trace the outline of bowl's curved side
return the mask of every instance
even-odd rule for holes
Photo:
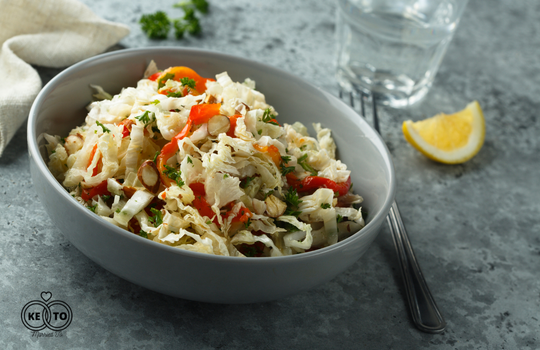
[[[378,135],[350,108],[334,97],[281,70],[251,61],[213,52],[170,48],[124,50],[98,56],[74,65],[54,78],[39,94],[30,113],[28,128],[28,138],[31,172],[36,190],[49,215],[75,247],[94,261],[115,274],[130,281],[161,293],[193,300],[221,303],[246,303],[272,300],[308,289],[333,278],[354,263],[367,249],[376,236],[393,200],[395,185],[393,167],[387,149]],[[180,250],[143,239],[102,220],[79,204],[65,191],[48,170],[44,155],[40,153],[43,133],[65,135],[75,126],[82,124],[91,94],[89,84],[99,84],[112,93],[118,93],[124,86],[134,86],[152,58],[161,67],[180,65],[190,66],[204,76],[212,76],[226,70],[234,80],[241,81],[249,77],[257,82],[257,88],[280,113],[279,120],[289,122],[299,121],[307,125],[317,121],[332,129],[341,158],[351,169],[355,188],[365,199],[365,204],[372,213],[367,225],[362,231],[333,246],[316,251],[289,257],[277,258],[246,259],[211,256]]]

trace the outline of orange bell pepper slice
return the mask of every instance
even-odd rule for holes
[[[221,104],[199,104],[191,107],[189,118],[193,123],[193,125],[197,125],[207,123],[209,119],[216,115],[220,114]]]
[[[199,75],[192,69],[187,67],[181,66],[177,66],[175,67],[171,67],[160,73],[159,78],[157,78],[158,83],[166,74],[173,74],[174,76],[173,80],[179,81],[183,78],[187,78],[192,79],[196,82],[194,92],[191,88],[189,92],[194,95],[199,95],[206,91],[206,81],[215,81],[214,79],[204,78]]]
[[[279,151],[277,147],[273,145],[267,146],[261,146],[257,144],[254,144],[254,148],[259,151],[264,153],[268,153],[268,154],[274,163],[279,167],[281,163],[281,157]]]

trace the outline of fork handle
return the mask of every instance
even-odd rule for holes
[[[445,331],[446,323],[435,302],[418,264],[412,246],[410,242],[396,202],[394,201],[387,217],[387,221],[390,229],[398,256],[402,276],[405,286],[405,290],[413,321],[419,330],[429,333],[439,333]]]

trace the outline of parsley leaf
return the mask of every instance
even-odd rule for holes
[[[162,212],[159,210],[154,208],[150,208],[150,211],[155,215],[150,217],[149,218],[149,222],[153,224],[155,228],[156,227],[157,227],[163,223]]]
[[[140,230],[139,235],[144,238],[148,238],[148,233],[146,231],[142,230]]]
[[[167,169],[162,173],[172,180],[176,182],[179,187],[182,187],[185,183],[182,181],[181,176],[181,171],[177,171],[173,168],[171,166],[165,165],[163,166]]]
[[[171,73],[166,73],[164,76],[159,79],[158,80],[158,89],[160,89],[165,85],[166,81],[171,80],[169,79],[174,79],[175,75]]]
[[[167,93],[167,97],[172,97],[176,98],[183,97],[183,93],[181,91],[175,92],[170,91],[168,92]]]
[[[284,214],[286,215],[290,215],[297,216],[301,214],[301,211],[297,211],[299,204],[303,202],[300,200],[297,192],[295,188],[290,187],[285,195],[284,199],[287,205],[287,208]]]
[[[95,213],[96,212],[97,204],[96,204],[92,206],[88,206],[88,209]]]
[[[297,161],[299,165],[301,165],[302,168],[307,171],[313,176],[317,176],[318,172],[310,165],[307,162],[307,160],[308,154],[305,154],[299,158],[298,159]]]
[[[342,216],[338,214],[336,220],[337,223],[339,223],[343,221],[343,216]]]
[[[331,204],[327,203],[322,203],[321,206],[321,208],[326,209],[327,209],[331,208]]]
[[[248,187],[251,182],[255,177],[255,176],[251,177],[248,177],[242,180],[241,179],[240,187],[244,189]]]
[[[107,132],[105,133],[110,133],[111,130],[106,127],[101,123],[98,121],[96,121],[96,124],[101,127],[104,133]]]
[[[268,109],[265,109],[262,119],[263,122],[275,125],[279,125],[275,120],[275,118],[276,116],[272,114],[270,108],[266,108]]]
[[[293,172],[295,169],[295,167],[293,166],[287,167],[282,165],[281,168],[281,172],[283,176],[285,176],[289,173]]]
[[[189,79],[191,78],[183,77],[185,78],[181,78],[180,81],[184,87],[185,86],[186,86],[192,89],[195,89],[196,85],[196,81],[193,79]]]
[[[163,39],[167,38],[168,33],[170,29],[171,25],[170,21],[168,17],[164,11],[158,11],[153,14],[147,14],[142,16],[139,22],[141,24],[141,28],[146,34],[149,38],[154,39]]]
[[[136,117],[135,118],[145,124],[144,127],[146,127],[150,124],[156,120],[155,115],[153,112],[145,111],[145,112],[143,115]],[[151,112],[151,117],[150,115]]]

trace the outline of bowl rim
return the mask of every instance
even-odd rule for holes
[[[128,57],[153,52],[165,53],[172,52],[213,56],[219,58],[242,62],[251,66],[257,66],[265,70],[278,74],[287,79],[295,80],[305,87],[315,88],[328,99],[344,108],[357,114],[355,110],[336,97],[300,77],[282,69],[258,61],[208,49],[169,47],[158,47],[132,48],[103,53],[83,60],[65,69],[51,79],[39,92],[30,109],[27,126],[27,139],[30,161],[34,160],[40,176],[44,176],[47,182],[79,211],[102,227],[131,240],[144,244],[149,244],[148,248],[157,249],[163,249],[172,253],[203,260],[215,260],[222,263],[251,264],[284,263],[301,259],[314,259],[321,255],[325,255],[341,249],[355,241],[360,239],[374,229],[379,221],[383,221],[387,215],[394,199],[396,187],[395,171],[390,153],[381,136],[362,118],[358,115],[361,124],[365,125],[372,134],[370,138],[374,146],[381,154],[389,174],[389,190],[381,210],[359,231],[346,238],[332,245],[311,251],[287,256],[259,257],[252,259],[240,259],[236,257],[215,255],[189,251],[149,240],[134,234],[102,219],[88,210],[75,200],[58,181],[54,178],[40,152],[35,127],[40,105],[45,101],[48,96],[65,77],[82,68],[98,63],[103,60],[124,56]]]

